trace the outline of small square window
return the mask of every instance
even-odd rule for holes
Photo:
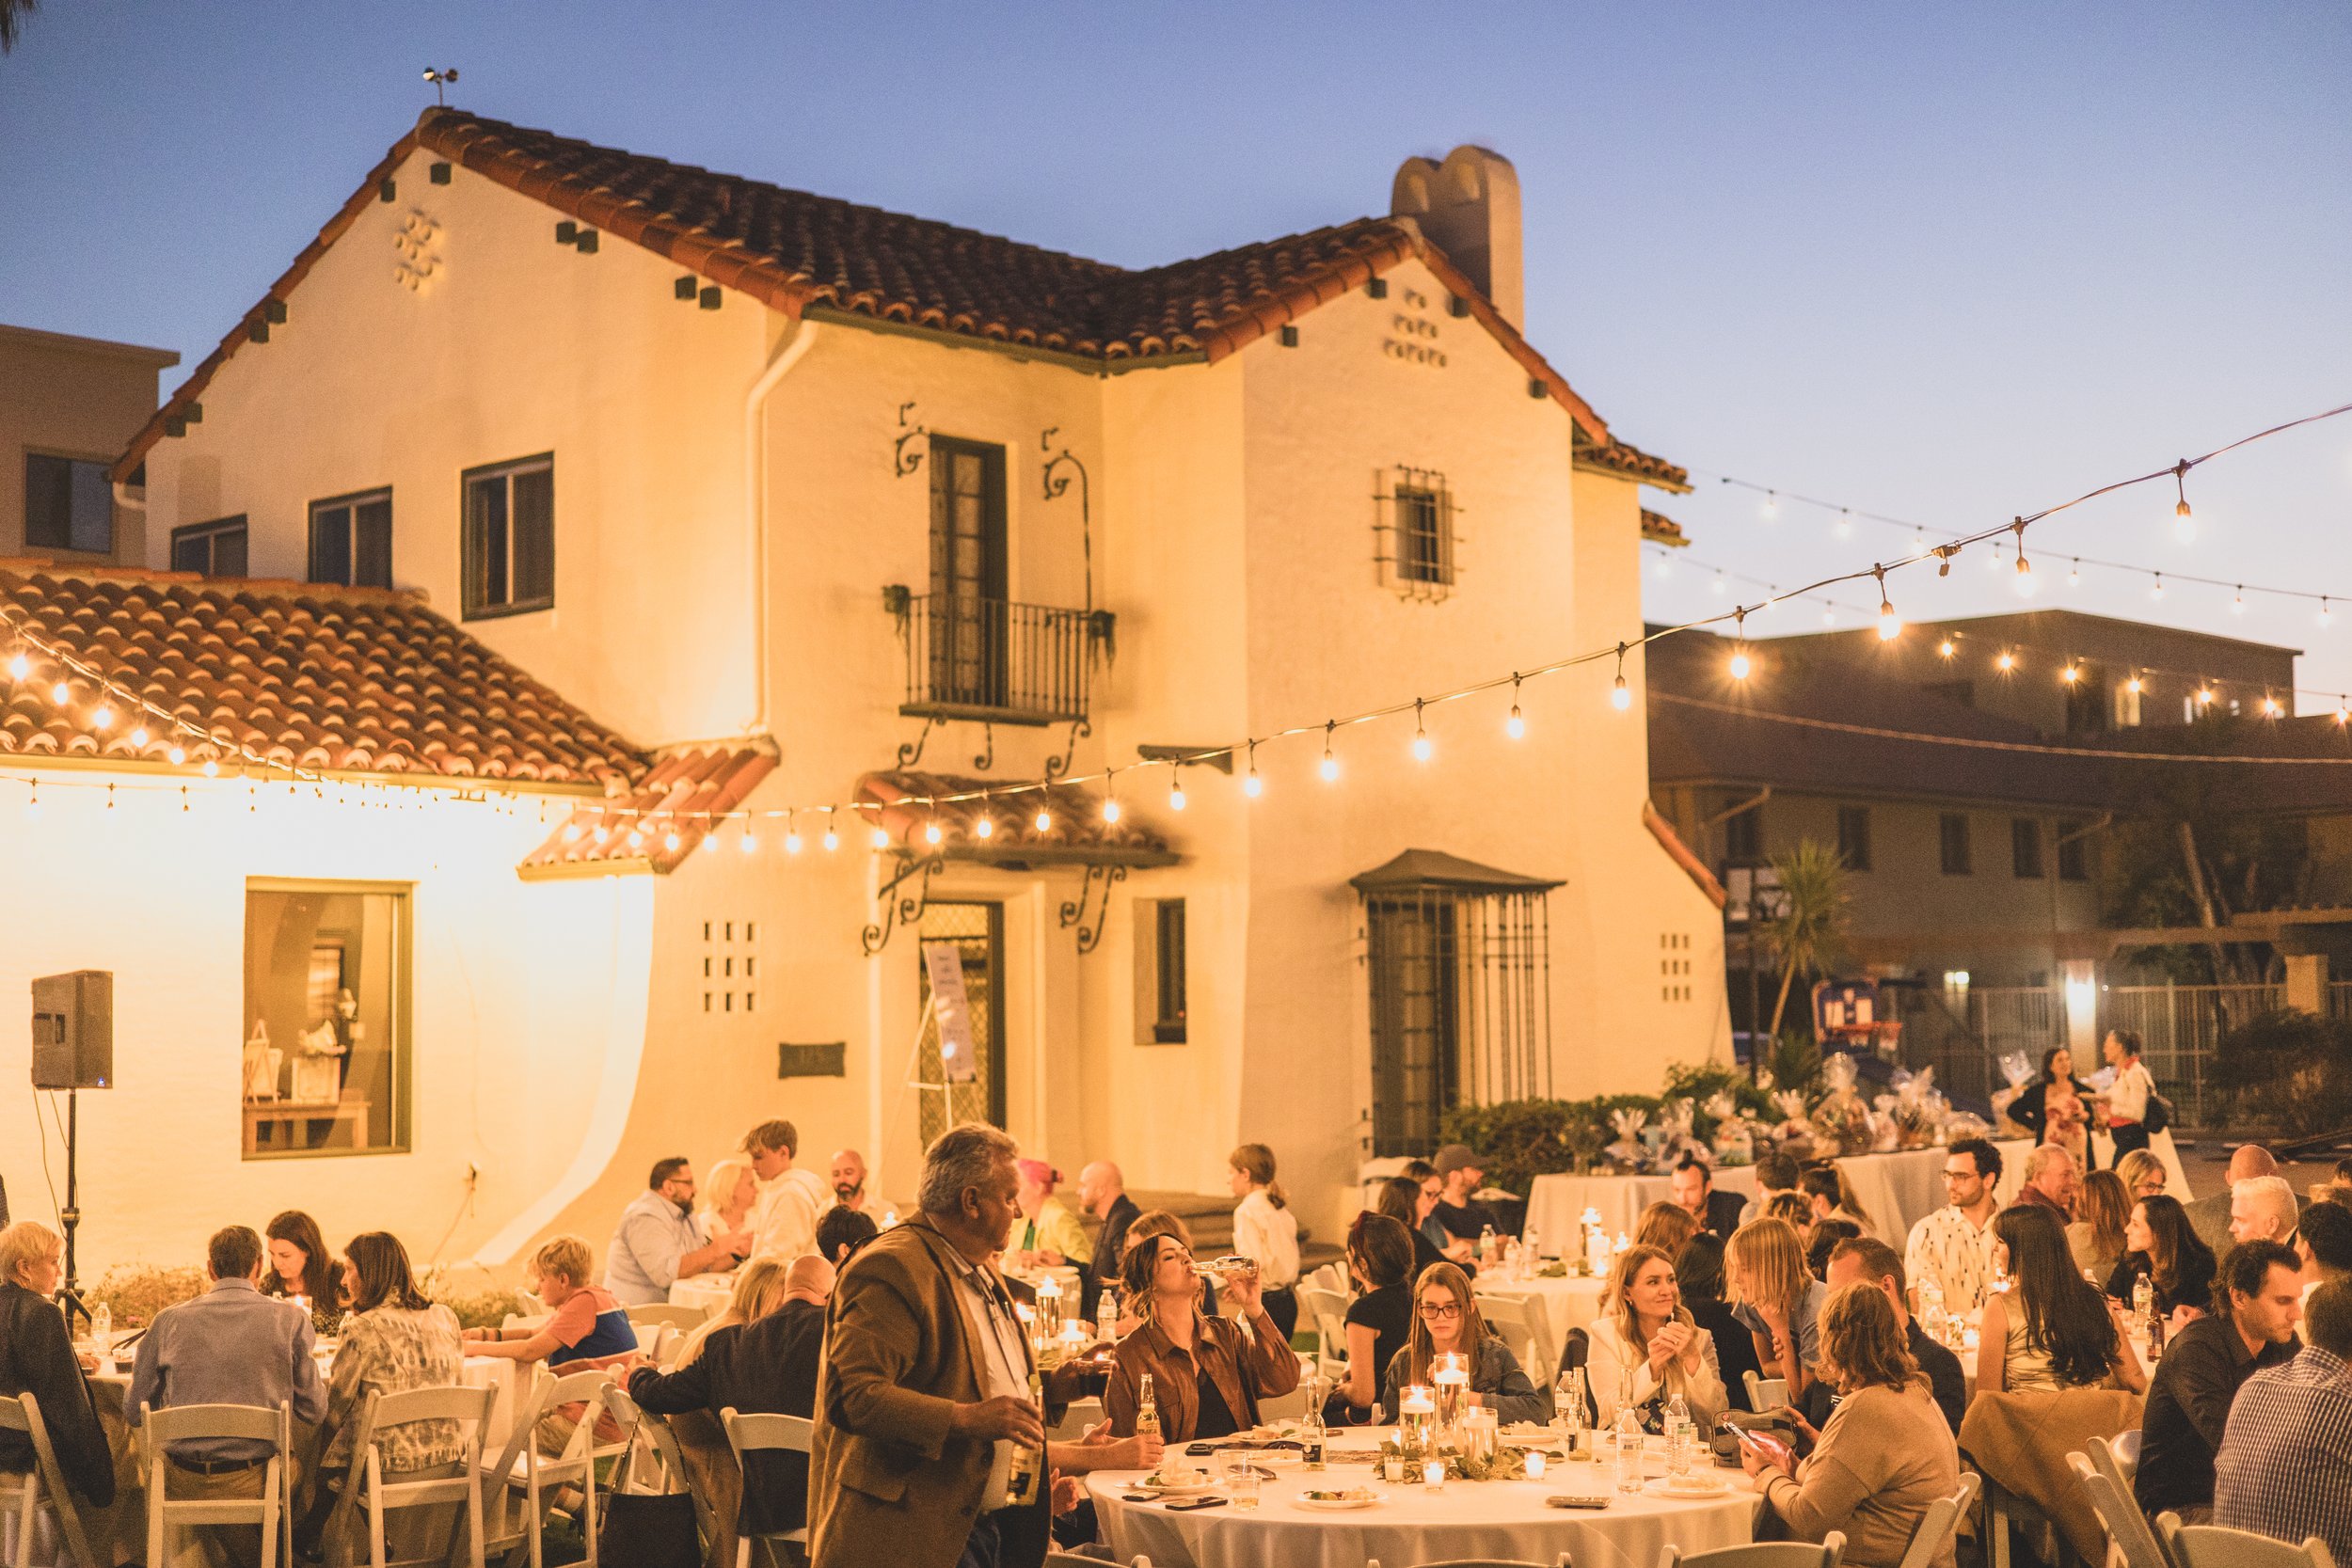
[[[105,462],[27,451],[24,458],[24,542],[27,548],[55,549],[98,554],[109,553],[113,547],[112,491]]]
[[[391,494],[388,488],[312,503],[310,510],[309,580],[315,583],[388,588],[391,586]]]
[[[1945,875],[1971,875],[1973,870],[1969,817],[1963,813],[1945,813],[1940,817],[1941,869]]]
[[[173,530],[171,537],[171,569],[197,573],[207,578],[242,578],[247,574],[247,519],[242,514]]]
[[[468,471],[463,480],[463,609],[468,619],[550,609],[554,605],[552,458],[545,455]]]
[[[2044,876],[2041,825],[2035,818],[2012,818],[2012,871],[2015,878],[2023,879],[2039,879]]]

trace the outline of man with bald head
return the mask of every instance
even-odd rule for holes
[[[1092,1257],[1082,1275],[1082,1310],[1089,1321],[1095,1317],[1102,1291],[1106,1283],[1118,1279],[1128,1227],[1141,1212],[1124,1191],[1122,1173],[1114,1163],[1099,1160],[1085,1166],[1079,1174],[1079,1194],[1086,1212],[1102,1220]]]
[[[813,1417],[827,1307],[837,1275],[831,1261],[810,1253],[795,1259],[787,1268],[785,1291],[773,1310],[747,1324],[730,1324],[709,1333],[697,1358],[670,1372],[641,1367],[628,1379],[628,1392],[644,1409],[665,1415],[701,1409],[719,1421],[724,1409]],[[745,1534],[797,1530],[806,1523],[807,1454],[780,1450],[755,1450],[743,1455],[743,1482],[737,1529]]]
[[[867,1166],[861,1153],[850,1148],[835,1150],[832,1157],[829,1174],[834,1206],[863,1212],[867,1203],[866,1189]]]
[[[2278,1162],[2265,1147],[2249,1143],[2239,1146],[2231,1158],[2225,1185],[2218,1192],[2185,1204],[2186,1214],[2196,1234],[2218,1258],[2227,1252],[2235,1241],[2231,1228],[2233,1192],[2238,1183],[2279,1175]]]

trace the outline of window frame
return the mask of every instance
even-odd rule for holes
[[[1970,876],[1974,874],[1973,860],[1972,826],[1969,815],[1963,812],[1943,812],[1939,819],[1939,849],[1942,873],[1947,876]]]
[[[199,570],[180,565],[180,554],[183,545],[199,540],[208,541],[207,563],[198,574],[208,579],[231,579],[250,576],[250,536],[248,513],[239,513],[173,528],[169,537],[169,564],[172,571]],[[218,540],[231,535],[240,539],[246,553],[245,569],[234,573],[225,573],[218,569]]]
[[[556,607],[556,509],[552,450],[530,455],[469,467],[461,472],[459,499],[461,617],[465,622],[550,611]],[[546,552],[548,582],[546,595],[521,601],[514,597],[516,530],[515,526],[514,482],[517,476],[544,471],[548,476],[548,496]],[[507,598],[491,602],[477,596],[476,545],[471,499],[477,484],[496,480],[504,482],[506,503],[504,580]]]
[[[1849,872],[1867,873],[1873,870],[1870,807],[1865,805],[1839,805],[1837,809],[1837,846],[1841,860]]]
[[[314,584],[351,587],[392,587],[393,489],[389,483],[310,501],[308,507],[306,581]],[[360,552],[358,546],[359,507],[380,500],[386,508],[384,550],[385,582],[366,583],[357,581]],[[340,509],[345,513],[347,558],[353,569],[349,578],[330,578],[320,576],[320,515]]]
[[[2041,821],[2033,817],[2013,816],[2010,821],[2011,832],[2011,871],[2013,879],[2043,880],[2047,879]]]
[[[262,1164],[295,1160],[410,1155],[415,1149],[413,1031],[415,1008],[415,908],[418,884],[408,881],[352,879],[247,876],[245,879],[246,902],[240,906],[244,921],[250,924],[250,899],[254,894],[388,895],[392,899],[393,946],[391,991],[391,1096],[389,1134],[383,1145],[362,1148],[273,1149],[246,1153],[240,1132],[239,1164]],[[243,988],[250,982],[245,968],[249,962],[240,940],[240,1016],[248,1008]],[[240,1076],[240,1116],[242,1120],[242,1080]]]
[[[1446,598],[1459,584],[1458,504],[1446,475],[1439,470],[1397,465],[1380,471],[1375,487],[1375,553],[1385,586],[1406,597],[1431,600]],[[1408,527],[1408,516],[1418,519]]]
[[[113,459],[103,456],[91,456],[66,451],[29,446],[23,449],[21,547],[25,550],[55,551],[85,560],[112,559],[118,545],[112,484],[106,474]],[[66,539],[61,545],[33,539],[33,467],[37,459],[68,465]],[[72,469],[76,465],[97,469],[105,492],[104,524],[105,543],[95,550],[72,544]]]

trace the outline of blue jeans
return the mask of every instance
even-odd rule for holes
[[[993,1513],[983,1513],[976,1521],[958,1562],[958,1568],[999,1568],[1002,1552],[1002,1545],[998,1516]]]

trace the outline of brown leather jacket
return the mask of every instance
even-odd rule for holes
[[[1206,1370],[1237,1423],[1246,1428],[1258,1421],[1258,1398],[1288,1394],[1299,1385],[1298,1357],[1262,1307],[1246,1327],[1227,1318],[1197,1315],[1194,1353],[1177,1347],[1154,1320],[1147,1323],[1120,1343],[1104,1405],[1117,1436],[1134,1434],[1142,1374],[1152,1374],[1163,1438],[1169,1443],[1191,1442],[1198,1425],[1200,1371]]]

